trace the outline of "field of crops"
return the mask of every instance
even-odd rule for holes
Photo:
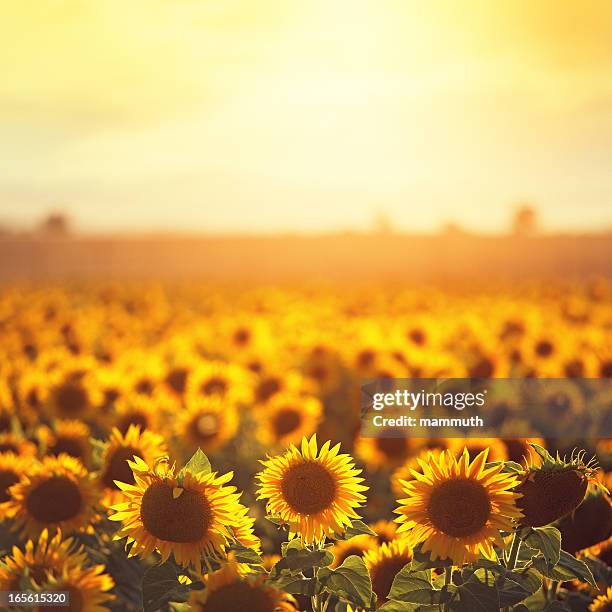
[[[69,592],[71,611],[192,609],[210,612],[297,610],[324,612],[353,610],[540,611],[612,610],[612,522],[606,470],[612,468],[610,440],[546,439],[535,429],[531,439],[482,438],[473,440],[360,438],[360,383],[361,379],[425,377],[564,377],[564,395],[551,403],[547,418],[571,420],[585,410],[577,379],[612,377],[612,286],[601,280],[576,284],[539,283],[468,288],[352,286],[226,286],[199,284],[164,285],[132,283],[5,286],[0,294],[0,591]],[[600,410],[612,410],[612,393],[596,398]]]

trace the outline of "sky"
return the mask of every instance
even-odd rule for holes
[[[546,230],[597,230],[612,227],[612,4],[607,0],[429,0],[95,0],[0,0],[0,222],[28,228],[51,210],[62,210],[84,231],[313,232],[369,229],[378,215],[384,212],[399,230],[434,232],[449,221],[480,232],[505,231],[516,203],[532,202]]]

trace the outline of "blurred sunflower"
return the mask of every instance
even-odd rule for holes
[[[258,499],[267,499],[267,511],[289,524],[289,538],[300,536],[306,544],[322,541],[324,537],[342,533],[351,523],[351,518],[359,518],[355,510],[367,500],[363,493],[369,488],[362,485],[361,470],[356,469],[352,458],[347,454],[339,454],[340,443],[331,448],[328,440],[319,450],[315,434],[310,439],[302,438],[301,451],[293,444],[284,455],[278,455],[261,462],[265,469],[256,476],[259,481]]]
[[[331,549],[334,559],[333,563],[331,567],[334,568],[340,566],[350,555],[363,556],[365,552],[377,547],[378,543],[376,537],[366,534],[362,534],[346,540],[337,540]]]
[[[242,577],[236,563],[231,560],[220,569],[204,576],[205,589],[201,591],[193,591],[189,600],[189,609],[201,612],[264,612],[294,612],[298,609],[295,600],[292,596],[265,583],[266,575]]]
[[[24,437],[23,435],[14,433],[0,433],[0,455],[4,453],[12,453],[19,456],[32,457],[36,455],[38,451],[36,445]]]
[[[224,446],[235,436],[239,423],[238,413],[234,405],[225,401],[221,397],[215,396],[189,395],[186,399],[186,406],[178,416],[175,430],[179,437],[181,448],[191,454],[199,447],[206,453],[214,451]]]
[[[390,542],[395,539],[398,525],[394,522],[383,519],[369,525],[370,529],[377,534],[377,537],[379,544]]]
[[[397,430],[393,429],[388,432],[393,435],[386,436],[384,430],[381,430],[377,438],[367,438],[364,436],[359,436],[355,445],[355,453],[363,460],[370,470],[375,470],[380,468],[391,469],[398,467],[417,455],[426,447],[426,442],[423,438],[397,437]]]
[[[223,559],[225,547],[232,535],[229,528],[239,527],[243,521],[243,507],[239,502],[240,495],[233,486],[224,486],[232,479],[232,472],[218,477],[216,473],[193,473],[188,471],[182,475],[175,474],[175,466],[159,459],[152,468],[144,461],[137,457],[128,463],[134,474],[135,484],[117,482],[127,501],[114,505],[110,519],[123,522],[114,539],[127,538],[128,556],[147,556],[157,549],[165,562],[172,553],[177,563],[184,567],[192,566],[201,573],[202,555],[206,556],[205,562],[209,563],[209,558]]]
[[[288,393],[278,393],[262,406],[258,408],[256,416],[257,420],[257,437],[264,446],[286,446],[300,441],[302,437],[312,435],[316,429],[323,412],[323,405],[318,398],[311,396],[304,396]]]
[[[90,441],[91,432],[89,427],[81,421],[64,419],[66,420],[56,420],[51,427],[43,426],[38,429],[37,434],[41,451],[50,456],[57,456],[63,453],[80,460],[84,465],[88,465],[90,461],[92,453],[92,445]]]
[[[5,502],[9,501],[11,497],[9,492],[9,488],[18,482],[26,471],[30,470],[32,466],[32,458],[23,456],[19,456],[9,452],[7,453],[0,453],[0,523],[2,519],[2,506]]]
[[[458,460],[449,450],[439,454],[430,454],[429,462],[419,461],[423,473],[413,471],[414,480],[403,482],[406,498],[398,500],[399,506],[395,511],[399,516],[395,520],[399,523],[398,534],[408,532],[407,536],[413,545],[423,542],[423,551],[429,551],[432,558],[450,559],[457,565],[476,560],[480,553],[491,560],[497,558],[492,545],[504,546],[499,530],[512,530],[512,520],[520,517],[520,512],[514,503],[518,495],[511,490],[519,483],[516,477],[502,473],[503,464],[485,469],[488,451],[484,450],[470,463],[469,453],[466,448]]]
[[[377,608],[384,604],[389,593],[395,577],[399,571],[413,559],[412,549],[406,540],[393,540],[392,542],[384,543],[377,547],[369,550],[364,553],[364,560],[371,576],[373,590],[377,596]]]
[[[14,485],[9,490],[11,498],[6,504],[6,516],[13,519],[15,529],[35,538],[46,528],[50,530],[60,529],[65,533],[85,530],[96,517],[95,509],[99,502],[99,491],[93,482],[92,477],[78,460],[63,454],[58,457],[44,457],[40,464],[36,464]]]
[[[132,424],[140,427],[142,431],[147,430],[158,431],[160,426],[160,422],[163,415],[163,408],[155,398],[145,398],[134,394],[130,394],[118,400],[115,407],[116,411],[114,418],[114,425],[121,433],[126,434]]]
[[[88,417],[93,407],[98,404],[100,399],[94,391],[91,386],[86,385],[79,373],[71,372],[64,376],[62,380],[52,387],[49,392],[48,402],[51,415],[61,419],[73,419],[80,418],[84,419]]]
[[[588,608],[589,612],[609,612],[612,608],[612,586],[609,586],[604,594],[598,597],[592,602]]]
[[[80,567],[87,563],[87,556],[82,546],[78,548],[72,538],[64,539],[60,529],[51,538],[48,530],[44,528],[36,542],[30,539],[26,542],[23,552],[18,546],[13,546],[12,554],[5,556],[0,564],[0,590],[19,590],[23,576],[27,576],[40,588],[48,579],[49,575],[57,575],[65,568]]]
[[[152,463],[158,458],[167,454],[166,444],[161,436],[148,430],[142,431],[138,425],[130,425],[126,433],[122,434],[117,428],[113,428],[103,449],[101,457],[101,465],[99,473],[99,485],[104,491],[103,504],[109,506],[117,502],[122,498],[122,494],[115,481],[131,484],[135,484],[134,474],[127,462],[137,456],[148,463]]]
[[[228,402],[239,403],[249,403],[252,399],[252,392],[253,380],[252,373],[235,363],[228,363],[220,361],[201,361],[194,370],[189,379],[186,393],[194,397],[201,396],[216,396],[224,399]]]
[[[90,567],[64,566],[58,574],[50,576],[49,580],[43,585],[46,591],[68,591],[70,599],[70,610],[78,610],[82,612],[107,612],[108,607],[104,604],[116,598],[113,594],[109,593],[114,586],[114,581],[110,575],[105,573],[105,566],[100,564]]]

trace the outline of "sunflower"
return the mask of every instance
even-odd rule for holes
[[[114,419],[114,425],[122,434],[126,434],[132,424],[140,427],[142,431],[146,430],[157,431],[159,430],[161,416],[163,412],[162,407],[155,398],[149,398],[140,396],[133,393],[118,399],[115,405],[116,413]]]
[[[27,457],[20,456],[10,453],[0,453],[0,512],[2,509],[2,505],[11,499],[9,491],[10,487],[17,483],[25,472],[32,468],[32,459]]]
[[[201,572],[201,558],[203,554],[214,559],[224,559],[225,548],[232,536],[232,529],[244,527],[244,507],[239,502],[240,495],[233,486],[225,486],[232,478],[232,472],[219,477],[216,473],[175,473],[175,465],[170,465],[167,460],[158,460],[152,468],[144,461],[137,457],[128,463],[133,472],[135,484],[117,482],[127,501],[114,505],[110,519],[123,522],[114,539],[127,538],[128,556],[140,555],[145,557],[157,549],[165,562],[172,552],[176,562],[184,567],[191,565]]]
[[[484,450],[470,463],[469,453],[465,448],[459,460],[448,450],[437,455],[431,452],[428,462],[419,461],[423,473],[413,471],[414,480],[403,482],[406,498],[398,500],[399,506],[395,511],[399,516],[395,520],[399,523],[398,534],[409,531],[409,537],[414,545],[423,541],[423,551],[429,551],[432,558],[451,559],[455,565],[476,560],[481,552],[486,558],[495,559],[494,543],[503,548],[500,530],[512,530],[512,520],[521,516],[515,504],[517,494],[511,491],[518,483],[517,477],[501,473],[503,464],[485,469],[488,451]]]
[[[384,543],[379,546],[369,550],[364,553],[364,561],[370,573],[372,582],[372,589],[376,593],[378,607],[382,606],[388,595],[396,575],[404,566],[412,561],[413,556],[411,548],[406,540],[393,540],[392,542]]]
[[[88,416],[93,406],[99,404],[99,398],[91,387],[85,384],[83,378],[73,373],[69,373],[60,382],[51,388],[48,399],[50,411],[53,416],[66,419],[85,418]]]
[[[347,454],[339,454],[340,443],[331,448],[329,440],[318,450],[315,434],[308,440],[303,437],[300,450],[292,444],[286,453],[261,462],[266,468],[256,476],[259,481],[258,499],[267,499],[267,510],[289,524],[289,538],[300,536],[306,544],[322,541],[324,537],[342,533],[351,523],[351,518],[359,518],[355,511],[366,499],[362,492],[369,488],[362,485],[361,470],[356,469],[352,458]]]
[[[493,462],[508,460],[508,451],[506,446],[503,441],[498,438],[464,438],[460,439],[454,438],[449,440],[448,449],[454,454],[459,456],[466,447],[470,456],[475,457],[487,448],[488,451],[488,461]]]
[[[38,536],[45,528],[52,530],[60,529],[66,533],[85,530],[96,517],[95,508],[99,501],[99,491],[93,482],[92,477],[78,460],[63,454],[58,457],[44,457],[40,464],[36,464],[22,477],[20,481],[9,489],[11,500],[6,503],[6,516],[14,519],[14,528],[34,538]]]
[[[214,451],[228,443],[235,435],[238,428],[239,420],[235,406],[223,401],[219,396],[197,396],[187,396],[185,409],[181,412],[178,418],[176,428],[182,448],[186,446],[191,454],[195,449],[200,448],[207,453]]]
[[[64,539],[60,529],[51,538],[48,530],[44,529],[35,543],[32,539],[27,541],[23,551],[14,545],[11,555],[5,557],[0,565],[0,590],[19,590],[22,579],[26,575],[39,587],[48,580],[49,575],[59,575],[63,568],[82,567],[87,561],[87,556],[82,546],[76,547],[73,538]]]
[[[0,433],[0,455],[6,453],[11,453],[19,456],[30,457],[34,457],[37,453],[37,449],[36,445],[26,439],[23,435],[11,433]]]
[[[366,534],[361,534],[346,540],[337,540],[331,549],[334,559],[332,566],[334,568],[340,566],[346,558],[352,555],[363,556],[365,552],[370,550],[378,546],[378,542],[376,537]]]
[[[91,432],[89,427],[81,421],[75,420],[56,420],[52,428],[44,426],[38,430],[37,435],[41,447],[45,452],[46,455],[55,456],[64,453],[80,460],[84,465],[88,465],[91,458],[92,450],[92,445],[90,441]]]
[[[588,608],[589,612],[609,612],[612,608],[612,586],[609,586],[605,594],[599,596],[592,602]]]
[[[369,525],[370,529],[376,534],[379,544],[390,542],[396,538],[396,535],[398,526],[395,522],[386,520],[383,519]]]
[[[235,363],[228,363],[221,361],[202,361],[193,371],[188,381],[186,393],[195,396],[216,396],[222,398],[228,403],[246,403],[252,399],[252,386],[253,382],[252,373]]]
[[[43,585],[45,590],[52,592],[57,591],[68,591],[70,599],[69,609],[81,612],[107,612],[108,608],[104,603],[111,601],[116,597],[109,592],[114,586],[114,581],[110,575],[105,573],[105,566],[100,564],[90,567],[63,567],[59,574],[51,576],[47,582]],[[42,608],[35,608],[35,612],[39,612]]]
[[[189,609],[198,612],[243,612],[247,610],[251,612],[294,612],[298,609],[295,600],[292,596],[265,583],[266,575],[250,576],[245,577],[241,576],[238,565],[231,560],[220,569],[203,577],[206,587],[203,591],[193,591],[189,600]]]
[[[323,406],[320,400],[313,396],[303,396],[287,393],[278,393],[257,411],[257,420],[258,424],[257,435],[260,441],[265,446],[286,445],[299,442],[304,436],[311,435],[316,429],[323,412]]]
[[[435,448],[427,449],[428,448],[422,450],[414,456],[409,458],[392,473],[390,479],[392,491],[397,495],[403,495],[403,488],[402,481],[413,479],[412,470],[419,470],[419,459],[424,460],[428,459],[430,452],[436,452],[438,453],[446,449],[444,448]]]
[[[366,437],[362,436],[358,437],[356,442],[355,451],[360,458],[365,462],[370,469],[398,467],[417,455],[425,448],[427,448],[425,439],[421,438],[397,437],[395,430],[389,430],[390,435],[386,435],[384,430],[376,437]]]
[[[162,437],[147,430],[141,432],[140,427],[135,425],[130,425],[127,432],[123,435],[116,427],[112,430],[102,452],[101,461],[101,467],[99,475],[99,484],[104,492],[103,504],[109,506],[120,501],[122,494],[115,481],[124,482],[130,484],[135,484],[134,475],[128,464],[128,460],[139,457],[148,463],[152,463],[159,457],[166,455],[166,447]]]

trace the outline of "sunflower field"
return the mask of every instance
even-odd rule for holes
[[[548,405],[546,418],[571,421],[585,410],[579,379],[612,377],[612,285],[602,282],[527,283],[492,287],[380,286],[159,284],[131,282],[4,286],[0,296],[0,593],[69,592],[68,611],[125,611],[284,612],[411,611],[612,611],[612,517],[609,494],[612,447],[608,439],[548,439],[534,427],[531,438],[506,438],[494,431],[489,438],[368,438],[360,436],[360,382],[365,379],[426,377],[523,378],[562,378],[563,391]],[[43,603],[4,599],[5,609],[44,608]],[[594,399],[602,414],[612,414],[612,393]],[[511,421],[512,405],[499,407]]]

